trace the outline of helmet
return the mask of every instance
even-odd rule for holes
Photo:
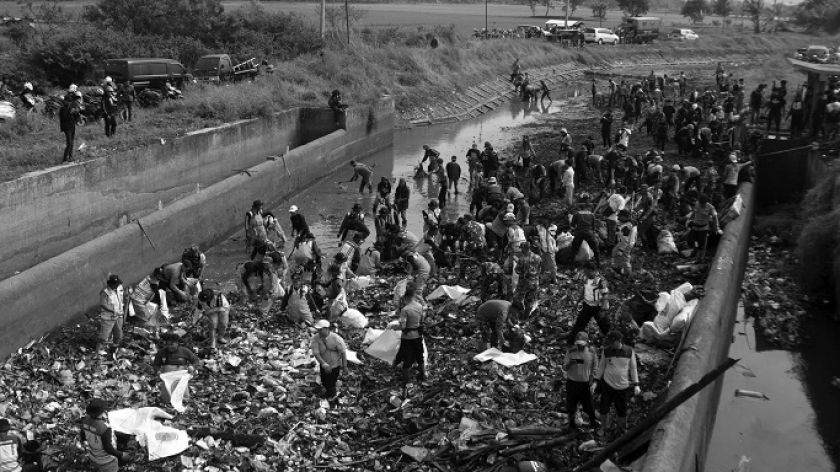
[[[672,166],[672,171],[677,172],[681,170],[681,168],[679,164],[676,164]]]
[[[24,85],[24,89],[27,90],[31,91],[33,90],[33,86],[30,82],[26,82]]]
[[[105,79],[105,83],[112,83],[113,80],[112,79],[110,76],[107,76]]]
[[[510,221],[516,221],[516,218],[514,214],[512,213],[508,213],[503,216],[503,221],[507,222]]]
[[[68,89],[68,91],[72,93],[77,91],[77,86],[75,84],[71,84]]]

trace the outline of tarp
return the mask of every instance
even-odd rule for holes
[[[158,408],[152,407],[145,407],[137,409],[124,409],[108,412],[109,423],[115,432],[134,435],[141,446],[148,447],[148,460],[154,460],[179,454],[189,447],[189,439],[186,432],[162,424],[156,419],[172,419],[173,416]]]
[[[504,353],[495,348],[491,348],[476,355],[473,359],[483,362],[490,360],[507,367],[516,366],[538,359],[536,355],[520,351],[516,353]]]
[[[472,290],[459,286],[454,286],[442,285],[435,289],[432,293],[427,296],[427,300],[435,300],[443,297],[447,297],[452,300],[458,301],[466,297],[466,295]]]

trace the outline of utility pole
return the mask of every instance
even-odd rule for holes
[[[347,36],[347,40],[348,46],[350,43],[350,17],[349,4],[349,0],[345,0],[345,8],[346,22]]]
[[[565,28],[569,29],[569,14],[570,0],[566,0],[565,22]]]
[[[326,0],[321,0],[320,17],[320,37],[323,39],[325,35],[325,16],[326,4]]]
[[[487,35],[489,31],[488,14],[488,6],[489,0],[485,0],[485,35]]]

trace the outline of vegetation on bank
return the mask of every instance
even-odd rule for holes
[[[5,53],[10,61],[0,61],[0,74],[13,72],[14,80],[34,80],[40,85],[96,84],[101,78],[105,57],[160,55],[177,58],[186,65],[205,52],[232,52],[240,56],[269,57],[277,72],[260,76],[254,82],[219,87],[187,86],[184,100],[164,102],[158,109],[135,110],[134,122],[120,124],[115,138],[105,138],[102,126],[91,124],[77,129],[76,145],[85,145],[75,156],[80,160],[115,154],[125,149],[173,138],[191,130],[237,120],[268,116],[282,109],[297,106],[325,106],[330,91],[339,88],[350,105],[369,104],[385,95],[393,96],[399,114],[418,108],[433,100],[451,100],[453,95],[496,76],[509,74],[510,64],[518,57],[526,69],[573,62],[588,66],[628,60],[636,53],[659,54],[667,58],[695,56],[711,57],[728,53],[777,53],[779,65],[786,65],[781,55],[808,40],[798,35],[746,36],[726,31],[705,35],[703,41],[680,43],[664,42],[651,46],[588,47],[583,50],[567,49],[539,40],[474,40],[458,37],[453,27],[411,28],[355,28],[350,46],[334,35],[323,40],[315,34],[317,27],[293,15],[265,12],[258,3],[227,13],[214,8],[215,0],[200,0],[202,14],[211,18],[194,22],[186,12],[179,23],[171,18],[160,24],[138,24],[125,5],[139,3],[152,15],[156,4],[142,0],[103,0],[96,9],[88,9],[84,15],[91,23],[61,31],[42,31],[37,37],[22,38],[6,33],[6,47],[11,37],[15,37],[17,50]],[[0,126],[0,180],[13,179],[27,172],[57,164],[64,144],[56,119],[31,114]],[[439,41],[436,48],[429,47],[433,37]],[[224,34],[214,34],[217,28],[228,28]],[[190,28],[178,28],[178,24],[190,24]]]
[[[840,174],[840,168],[831,168],[819,183],[807,192],[802,201],[800,217],[805,223],[797,240],[796,254],[800,262],[799,276],[803,286],[808,292],[823,294],[835,293],[840,286],[840,281],[837,280],[837,272],[840,268],[840,208],[835,206],[835,202],[840,200],[840,195],[835,194],[838,190],[836,186],[837,178]]]

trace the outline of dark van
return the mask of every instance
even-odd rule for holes
[[[120,84],[127,80],[138,89],[151,88],[158,89],[163,87],[168,80],[177,88],[182,87],[184,83],[190,81],[191,78],[182,64],[173,59],[153,58],[130,58],[126,59],[111,59],[107,61],[105,71],[106,75],[111,77],[116,83]]]

